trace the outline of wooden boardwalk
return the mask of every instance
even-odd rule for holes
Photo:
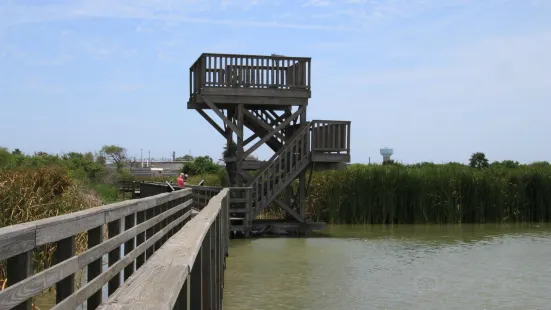
[[[224,273],[229,241],[229,189],[221,189],[194,217],[192,210],[193,201],[192,189],[183,189],[64,215],[27,223],[0,228],[0,260],[7,260],[7,287],[0,292],[0,310],[19,309],[32,310],[32,298],[54,286],[56,291],[56,305],[51,309],[62,309],[73,310],[82,305],[86,309],[221,309],[223,293]],[[32,272],[33,255],[43,245],[55,244],[54,262],[51,267],[37,273]],[[75,254],[75,238],[83,233],[88,237],[85,251]],[[88,280],[75,290],[75,273],[87,269]],[[108,255],[108,268],[102,272],[101,260],[104,255]],[[108,299],[103,301],[101,291],[106,284],[108,288]],[[121,256],[121,247],[124,243],[124,252]],[[108,233],[104,239],[105,229]]]
[[[311,96],[311,58],[302,57],[214,54],[202,54],[190,68],[188,109],[195,110],[228,141],[224,157],[230,188],[187,186],[183,189],[170,184],[154,183],[137,183],[120,184],[119,191],[141,198],[23,224],[0,228],[0,261],[7,261],[7,287],[0,292],[0,310],[31,310],[32,298],[55,286],[57,309],[74,310],[81,305],[86,309],[222,309],[225,261],[230,233],[248,236],[268,233],[299,234],[323,227],[324,223],[312,223],[305,209],[313,169],[333,169],[341,164],[350,162],[350,122],[333,120],[306,120],[308,100]],[[55,247],[53,263],[45,270],[33,274],[33,259],[45,246]],[[265,143],[274,153],[268,161],[251,165],[246,158]],[[283,220],[260,220],[260,214],[275,208],[287,215]],[[83,285],[75,288],[75,274],[86,270],[87,279]],[[84,251],[76,252],[77,240],[87,240]],[[212,112],[222,121],[222,125],[217,124],[206,112]],[[102,288],[107,285],[108,299],[102,300]],[[104,255],[108,262],[107,270],[101,270]],[[248,138],[244,134],[247,127],[252,133]]]

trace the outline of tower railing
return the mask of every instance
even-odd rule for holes
[[[190,68],[190,92],[191,96],[200,93],[203,88],[208,87],[217,87],[232,88],[236,87],[276,89],[295,89],[310,90],[311,82],[311,58],[301,57],[269,56],[225,54],[213,54],[203,53]]]
[[[313,152],[323,152],[350,155],[350,131],[351,121],[315,120],[311,122],[311,137],[312,145],[311,147]]]

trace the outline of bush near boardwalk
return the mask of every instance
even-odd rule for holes
[[[330,171],[314,173],[307,204],[307,208],[313,219],[333,223],[357,224],[361,223],[378,224],[421,223],[475,223],[551,221],[551,167],[542,163],[507,168],[507,165],[492,164],[489,169],[478,169],[458,164],[439,165],[427,163],[412,166],[394,165],[352,165],[344,171]]]

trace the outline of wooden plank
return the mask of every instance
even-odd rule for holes
[[[36,225],[32,223],[27,224],[21,224],[0,228],[0,260],[4,260],[13,256],[24,253],[35,248],[35,243]]]
[[[99,213],[94,212],[94,214],[68,221],[60,221],[54,217],[47,223],[37,225],[36,236],[36,244],[37,246],[61,240],[71,235],[75,235],[79,233],[98,226],[104,224],[104,220],[105,218],[103,212]]]

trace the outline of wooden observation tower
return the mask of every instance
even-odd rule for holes
[[[203,53],[190,68],[190,96],[187,107],[195,110],[207,120],[227,141],[224,158],[232,194],[230,210],[232,230],[244,233],[274,231],[297,226],[301,232],[313,226],[306,213],[305,203],[309,181],[313,169],[333,169],[340,163],[350,162],[350,121],[307,121],[307,111],[308,101],[311,96],[311,58],[299,57],[211,54]],[[256,220],[264,210],[279,206],[287,215],[286,220]],[[275,154],[267,161],[247,160],[249,156],[263,144],[267,145]],[[210,109],[222,120],[222,126],[214,121],[205,111]],[[245,127],[253,133],[245,137]],[[297,178],[299,184],[291,186]]]

